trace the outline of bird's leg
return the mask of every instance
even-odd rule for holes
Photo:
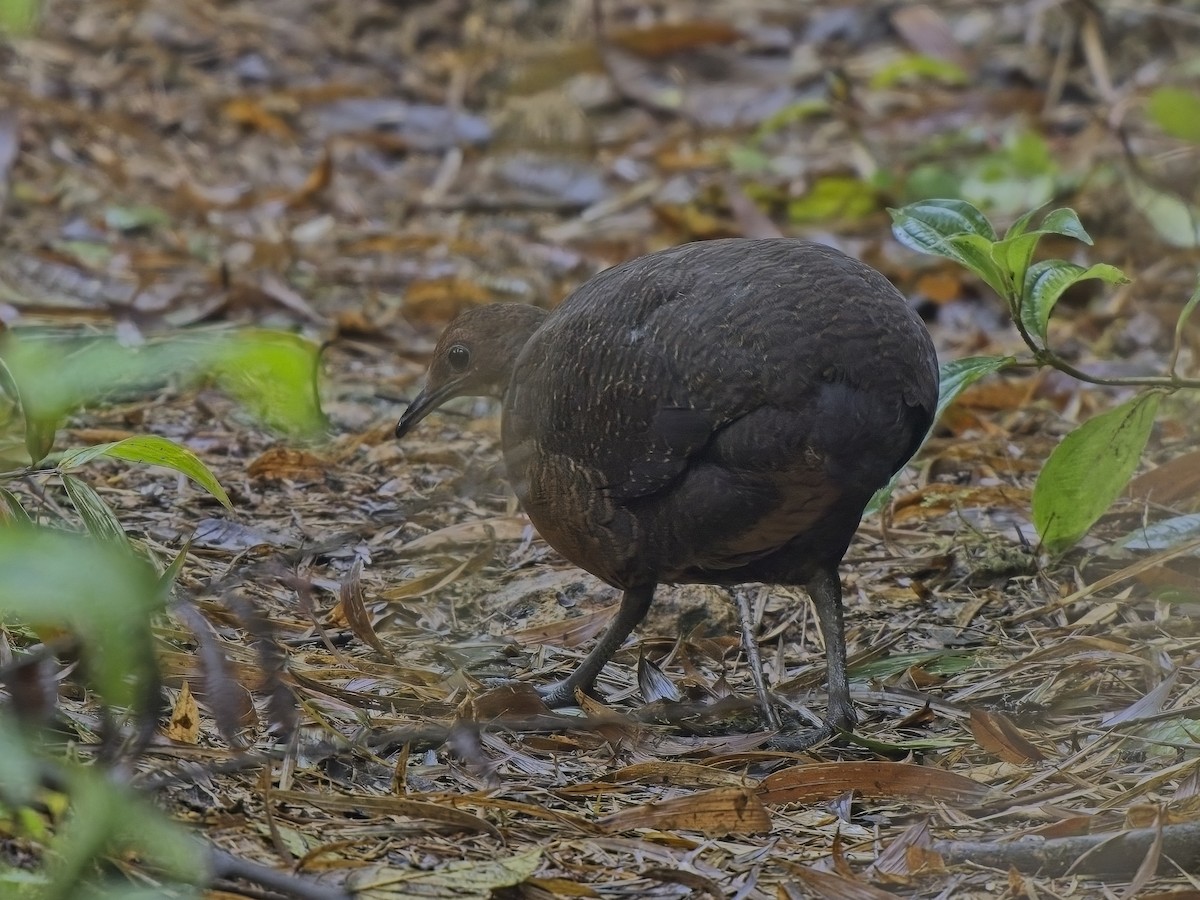
[[[654,584],[644,587],[624,590],[618,614],[576,670],[565,679],[538,689],[539,694],[547,705],[553,708],[573,705],[575,701],[575,690],[580,689],[586,692],[590,690],[601,671],[629,635],[645,616],[652,600],[655,588]]]
[[[806,586],[815,606],[826,649],[827,663],[828,706],[826,722],[834,731],[851,731],[856,723],[856,717],[850,695],[843,616],[842,591],[840,579],[836,567],[830,567],[819,570]]]
[[[851,731],[857,721],[850,696],[843,617],[841,583],[835,566],[819,570],[806,586],[815,606],[826,648],[827,664],[828,708],[825,724],[801,734],[780,734],[771,739],[769,746],[790,752],[802,752],[844,731]]]
[[[782,725],[766,685],[747,593],[743,588],[735,588],[734,594],[740,626],[743,647],[750,669],[760,707],[768,727],[778,730]]]

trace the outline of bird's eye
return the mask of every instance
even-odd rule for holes
[[[469,349],[462,344],[453,346],[448,350],[447,359],[452,370],[456,372],[462,372],[467,368],[470,362],[471,356]]]

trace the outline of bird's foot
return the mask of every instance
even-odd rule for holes
[[[552,709],[577,706],[578,702],[575,695],[576,689],[582,689],[584,693],[591,694],[590,686],[581,685],[570,678],[567,678],[537,687],[537,693],[545,704]]]
[[[777,734],[767,741],[766,745],[769,749],[794,753],[806,751],[820,744],[827,742],[841,732],[827,722],[822,725],[803,732],[789,732]]]
[[[786,716],[782,731],[766,742],[769,748],[789,752],[802,752],[839,736],[852,733],[857,721],[853,707],[833,701],[827,712],[827,718],[817,726],[804,729],[800,725],[803,717],[790,707],[785,707]]]

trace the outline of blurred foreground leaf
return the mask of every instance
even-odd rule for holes
[[[59,530],[27,527],[0,528],[0,618],[69,630],[81,639],[90,682],[109,705],[131,707],[147,695],[146,686],[157,681],[157,669],[152,647],[151,617],[165,606],[165,593],[154,570],[119,543],[106,543]]]
[[[1195,143],[1200,144],[1200,93],[1182,88],[1166,86],[1157,89],[1150,95],[1147,111],[1151,119],[1167,134]]]
[[[68,413],[78,408],[92,406],[115,396],[143,393],[173,377],[211,378],[268,426],[293,436],[316,437],[326,427],[317,392],[319,348],[310,341],[287,333],[255,330],[186,334],[134,347],[124,347],[111,338],[82,338],[17,332],[8,336],[0,346],[9,390],[17,392],[25,422],[27,448],[35,464],[49,452],[54,432]]]

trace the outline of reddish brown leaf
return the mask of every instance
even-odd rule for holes
[[[650,828],[667,831],[678,830],[695,831],[714,837],[736,834],[766,833],[771,829],[771,817],[758,796],[751,789],[736,787],[723,787],[623,810],[601,819],[597,823],[607,834],[640,828]]]
[[[1003,760],[1015,764],[1025,764],[1042,761],[1045,757],[1038,748],[1028,741],[1008,718],[999,713],[993,713],[973,708],[970,714],[969,727],[972,733],[982,748]]]
[[[849,790],[861,796],[878,799],[907,799],[917,801],[939,801],[965,806],[975,805],[991,791],[987,786],[952,772],[914,764],[880,761],[804,764],[779,771],[762,780],[759,787],[759,797],[766,804],[831,801]]]

